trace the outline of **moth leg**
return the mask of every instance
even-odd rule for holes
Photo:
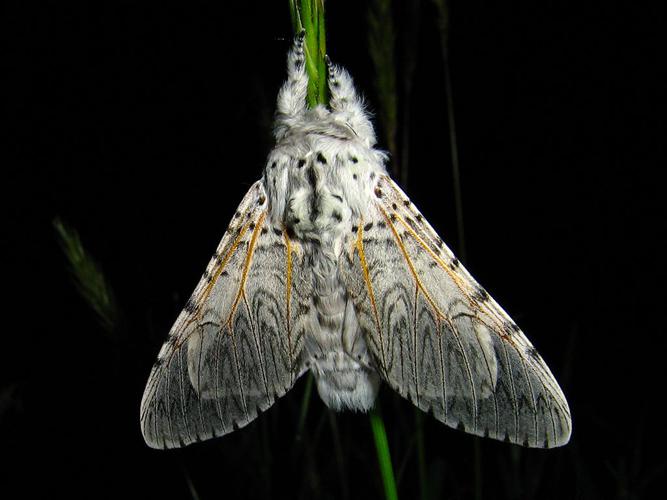
[[[284,135],[289,127],[305,113],[306,109],[306,101],[308,82],[308,78],[305,67],[304,44],[305,31],[303,31],[295,37],[293,46],[288,55],[287,63],[288,75],[288,79],[283,85],[278,94],[274,133],[277,140],[280,140]]]
[[[352,78],[346,70],[331,63],[328,55],[326,59],[328,70],[328,85],[330,93],[330,99],[329,104],[332,111],[337,114],[355,131],[358,136],[366,141],[368,146],[373,146],[376,142],[376,136],[371,122],[365,109],[364,101],[358,94],[354,86]]]

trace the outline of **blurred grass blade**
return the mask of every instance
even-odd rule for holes
[[[341,491],[340,500],[346,500],[350,498],[349,493],[349,489],[345,463],[344,455],[337,423],[336,415],[333,410],[328,410],[327,413],[332,436],[332,440],[334,445],[334,454],[339,474]]]
[[[193,500],[200,500],[200,497],[197,491],[193,482],[190,474],[187,468],[183,462],[181,468],[185,478],[188,490],[190,494],[190,498]]]
[[[437,24],[440,37],[444,74],[451,157],[455,207],[457,223],[458,253],[460,259],[466,262],[466,252],[463,209],[461,180],[454,110],[453,105],[453,91],[449,58],[450,12],[447,0],[432,0],[436,8],[437,14]],[[478,500],[482,499],[483,475],[483,462],[481,444],[476,438],[473,442],[473,465],[475,481],[474,488],[474,498]]]
[[[420,499],[425,500],[430,499],[428,483],[428,476],[426,468],[426,457],[424,431],[424,424],[423,420],[424,416],[423,412],[419,408],[414,408],[415,420],[415,426],[418,466],[420,489]]]
[[[397,129],[399,153],[401,157],[399,164],[401,177],[398,179],[403,189],[408,189],[410,153],[410,142],[412,130],[411,122],[412,108],[412,97],[418,57],[420,26],[421,0],[413,0],[402,5],[401,45],[400,50],[401,58],[398,64],[401,70],[397,74],[397,84],[400,89],[400,96],[401,122],[397,124]]]
[[[289,4],[294,32],[299,33],[305,29],[305,38],[304,47],[307,71],[309,80],[307,98],[309,107],[313,108],[320,104],[324,105],[328,104],[327,81],[327,71],[325,59],[326,53],[326,39],[324,9],[324,0],[290,0]]]
[[[458,255],[461,260],[465,262],[466,258],[461,181],[457,142],[455,118],[453,106],[453,93],[449,60],[449,50],[450,16],[447,0],[432,0],[436,8],[438,17],[437,22],[441,45],[441,53],[443,62],[447,108],[448,126],[449,132],[453,183],[457,224],[458,248]]]
[[[106,333],[111,334],[117,326],[119,317],[117,304],[111,288],[100,267],[83,247],[77,231],[66,224],[57,217],[52,223],[58,235],[60,245],[68,261],[73,280],[78,291],[82,297],[94,311],[102,327]]]
[[[306,384],[303,395],[300,407],[299,416],[296,433],[296,442],[300,441],[303,437],[304,430],[306,417],[308,412],[312,391],[313,381],[313,377],[312,372],[309,371],[306,376]]]
[[[377,402],[369,414],[378,460],[385,493],[386,500],[397,500],[398,498],[396,485],[392,465],[388,442],[385,429],[384,423],[379,411]]]
[[[392,176],[396,179],[402,179],[398,158],[396,141],[397,131],[397,105],[396,82],[396,69],[394,57],[395,37],[392,15],[391,0],[372,0],[369,9],[368,17],[369,31],[369,50],[375,71],[375,85],[377,93],[379,109],[378,111],[379,123],[385,139],[386,144],[392,159]]]

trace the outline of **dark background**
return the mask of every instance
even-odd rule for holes
[[[9,463],[0,468],[0,491],[17,488],[22,497],[115,498],[381,498],[382,489],[367,416],[347,413],[332,417],[314,394],[301,440],[294,439],[304,382],[250,426],[225,438],[179,451],[161,452],[147,449],[140,434],[138,411],[144,384],[161,343],[197,281],[245,190],[259,176],[271,144],[270,130],[275,96],[283,78],[291,30],[287,2],[9,2],[2,9],[4,115],[9,128],[2,136],[4,287],[6,293],[0,367],[0,454]],[[663,190],[655,171],[664,165],[664,116],[658,103],[664,91],[664,55],[657,46],[665,18],[659,9],[622,2],[474,1],[451,1],[451,66],[461,168],[467,253],[465,265],[517,321],[545,358],[567,395],[574,418],[571,444],[553,451],[529,450],[464,435],[425,417],[426,465],[431,498],[472,498],[477,490],[486,498],[650,498],[665,472],[664,439],[665,279]],[[422,0],[416,50],[405,52],[410,32],[404,2],[394,2],[398,70],[406,57],[417,58],[411,113],[399,120],[410,125],[409,195],[453,249],[457,241],[440,42],[432,3]],[[72,225],[107,276],[122,310],[123,326],[108,335],[76,291],[51,223],[57,215]],[[367,39],[366,3],[349,1],[327,1],[329,55],[350,70],[374,111],[378,109]],[[380,396],[402,498],[418,498],[419,480],[413,408],[385,388]],[[476,456],[481,458],[481,477],[475,474]]]

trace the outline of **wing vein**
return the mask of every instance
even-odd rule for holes
[[[383,369],[386,370],[387,366],[384,342],[382,328],[378,313],[377,306],[370,275],[365,255],[363,243],[363,218],[359,223],[358,227],[356,247],[359,256],[363,274],[367,287],[372,307],[377,330],[379,336],[382,365]]]

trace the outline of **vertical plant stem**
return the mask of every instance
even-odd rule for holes
[[[194,500],[201,500],[195,487],[190,474],[187,468],[183,462],[181,468],[183,472],[191,499]]]
[[[400,105],[401,112],[400,129],[400,171],[401,176],[399,180],[403,189],[408,189],[410,149],[412,100],[413,86],[417,60],[421,4],[421,0],[413,0],[404,3],[401,14],[403,18],[402,23],[401,71],[397,74],[401,76],[401,91],[402,99]]]
[[[335,414],[332,410],[327,410],[330,428],[331,430],[335,456],[340,478],[341,490],[341,500],[345,500],[349,499],[349,490],[343,450],[341,444],[339,431]]]
[[[460,171],[457,142],[455,118],[453,104],[453,91],[451,79],[451,71],[449,61],[449,11],[447,0],[433,0],[438,13],[438,20],[437,24],[440,36],[445,82],[445,86],[450,147],[457,225],[458,247],[458,253],[460,258],[465,261],[466,254],[465,247],[462,195]]]
[[[466,251],[464,225],[461,181],[454,110],[453,105],[453,92],[449,53],[449,34],[450,18],[447,0],[433,0],[438,14],[438,27],[440,38],[444,73],[448,123],[455,207],[457,224],[458,248],[458,255],[461,260],[466,261]],[[474,496],[475,500],[481,500],[482,496],[483,473],[481,444],[477,438],[473,442]]]
[[[378,408],[378,402],[375,406],[369,413],[372,431],[373,435],[382,479],[385,493],[386,500],[398,500],[397,490],[394,476],[388,442],[384,424]]]
[[[373,0],[369,6],[368,21],[369,29],[368,36],[369,50],[375,73],[375,85],[377,93],[379,109],[379,121],[391,159],[391,174],[396,179],[402,179],[396,140],[397,132],[397,115],[396,68],[394,56],[395,37],[392,14],[391,0]]]
[[[298,33],[305,31],[304,49],[306,62],[306,70],[309,78],[307,100],[309,107],[313,108],[320,104],[325,106],[328,102],[327,81],[327,72],[325,59],[326,53],[326,39],[324,5],[324,0],[289,0],[290,10],[294,32]]]
[[[305,422],[309,407],[309,403],[311,398],[313,381],[313,376],[310,371],[307,375],[306,385],[302,399],[300,408],[299,417],[296,434],[296,440],[299,441],[303,438],[303,434],[305,425]]]
[[[418,468],[420,487],[420,495],[422,500],[427,500],[429,496],[428,479],[427,479],[425,442],[423,428],[424,428],[423,421],[424,416],[421,410],[415,408],[416,439],[417,449]]]
[[[324,105],[328,104],[326,56],[326,41],[324,0],[288,0],[294,33],[298,34],[305,31],[304,48],[306,63],[306,69],[309,80],[307,95],[307,100],[309,107],[314,108],[319,104]],[[313,378],[309,372],[301,405],[297,427],[297,441],[301,440],[303,433],[310,400],[312,392]]]

